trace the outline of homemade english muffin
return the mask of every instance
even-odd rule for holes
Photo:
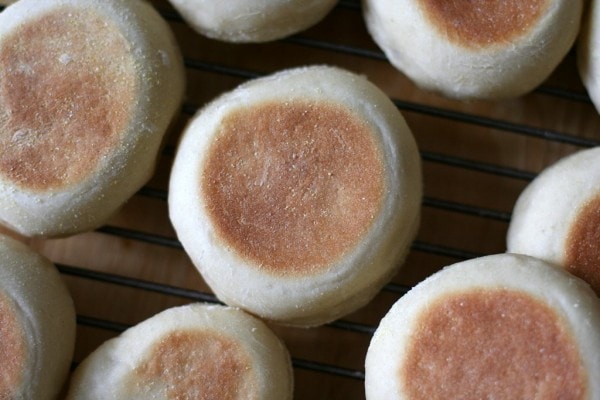
[[[577,152],[565,157],[546,169],[533,180],[520,195],[514,208],[507,236],[507,248],[509,252],[527,254],[560,265],[589,283],[598,295],[600,295],[600,185],[600,146]]]
[[[0,221],[25,236],[61,236],[88,230],[101,225],[110,216],[150,178],[164,134],[182,99],[184,84],[182,58],[166,23],[149,4],[138,0],[112,0],[100,2],[89,0],[21,0],[5,9],[0,15],[0,145],[3,150],[0,155]]]
[[[370,400],[489,399],[507,400],[524,399],[550,399],[589,400],[600,398],[600,357],[597,350],[600,345],[600,301],[585,282],[558,267],[529,256],[508,254],[500,254],[464,261],[445,268],[423,281],[398,300],[382,320],[373,337],[366,356],[365,377],[366,398]]]
[[[285,37],[309,28],[316,24],[326,16],[336,4],[338,0],[223,0],[219,1],[209,0],[169,0],[186,21],[198,32],[208,37],[229,42],[252,43],[271,41]]]
[[[385,53],[391,63],[422,88],[438,92],[452,98],[498,98],[515,97],[530,91],[545,80],[565,56],[573,44],[578,33],[583,5],[583,0],[461,0],[455,1],[433,0],[406,0],[400,5],[396,0],[363,0],[363,13],[369,31],[375,41]]]
[[[578,41],[577,50],[577,63],[580,76],[594,105],[599,112],[600,110],[600,46],[598,46],[600,39],[600,27],[598,26],[600,22],[600,4],[597,0],[592,0],[588,2],[585,16],[583,22]]]
[[[140,400],[154,399],[241,400],[291,400],[293,392],[293,373],[288,351],[274,333],[262,322],[238,309],[222,306],[198,304],[194,304],[166,310],[140,323],[101,345],[78,366],[72,377],[67,400],[94,400],[117,399]]]
[[[54,265],[22,243],[0,234],[0,399],[26,399],[47,400],[56,399],[67,378],[71,364],[75,341],[75,309],[69,293]]]
[[[363,77],[334,67],[313,66],[288,70],[248,82],[216,99],[197,113],[183,134],[172,169],[169,192],[169,212],[179,239],[206,281],[221,300],[267,319],[291,325],[312,326],[330,321],[363,306],[390,280],[405,256],[418,227],[422,189],[419,153],[413,137],[401,114],[385,94]]]

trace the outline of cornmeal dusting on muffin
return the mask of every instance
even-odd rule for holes
[[[571,227],[567,238],[565,250],[565,265],[570,272],[588,282],[599,296],[600,294],[600,195],[587,202],[581,209]]]
[[[137,386],[134,390],[137,395],[147,392],[149,396],[158,393],[164,393],[169,400],[195,399],[200,400],[259,400],[255,373],[252,368],[249,356],[243,348],[230,339],[217,332],[205,331],[176,331],[166,335],[152,347],[146,359],[136,368],[134,380]]]
[[[297,100],[289,103],[266,102],[249,108],[241,108],[227,115],[210,147],[201,182],[201,190],[206,201],[209,214],[220,237],[237,252],[257,265],[276,274],[310,274],[339,259],[363,237],[381,208],[384,189],[384,178],[381,154],[370,127],[343,106],[323,101],[314,103]]]
[[[98,165],[117,144],[124,129],[128,126],[133,102],[136,83],[135,67],[128,43],[116,27],[106,19],[84,9],[58,7],[18,27],[0,42],[0,146],[3,150],[0,154],[0,174],[24,188],[35,190],[62,188],[77,183]]]
[[[410,399],[457,399],[461,398],[478,399],[491,398],[501,400],[530,399],[583,400],[587,391],[587,377],[573,337],[559,315],[545,304],[528,294],[508,289],[480,289],[441,296],[426,308],[418,318],[414,335],[411,339],[406,356],[399,372],[405,391]]]
[[[527,33],[543,15],[549,6],[549,0],[451,0],[418,0],[419,4],[426,16],[442,35],[446,37],[451,41],[468,48],[476,48],[508,43]]]
[[[23,384],[23,376],[28,352],[22,326],[9,299],[4,295],[0,293],[0,399],[12,399],[16,388]]]

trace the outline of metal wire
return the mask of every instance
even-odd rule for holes
[[[582,138],[564,133],[486,117],[449,110],[417,103],[394,99],[394,103],[401,111],[418,113],[437,118],[485,127],[509,133],[534,137],[545,140],[585,147],[599,146],[600,141]],[[62,266],[61,271],[68,274],[74,274],[143,290],[152,290],[168,295],[184,297],[193,300],[217,302],[213,295],[139,280],[98,273],[89,274],[85,269]],[[529,181],[535,177],[535,173],[431,152],[421,152],[422,161],[440,163],[452,167],[472,170],[487,174]],[[511,214],[502,211],[486,209],[467,204],[463,204],[426,197],[423,202],[424,206],[508,223]],[[305,46],[343,53],[349,55],[385,61],[385,56],[379,52],[307,38],[297,35],[284,41],[300,46]],[[185,63],[187,68],[245,80],[260,77],[266,73],[194,59],[186,58]],[[154,234],[107,226],[98,230],[104,233],[158,245],[181,249],[181,245],[176,239],[163,237]],[[478,257],[484,254],[419,241],[415,241],[411,246],[411,250],[462,260]],[[364,371],[346,369],[335,366],[294,358],[293,363],[294,367],[355,379],[364,379]],[[589,102],[587,95],[566,90],[543,87],[537,90],[542,95],[557,96],[574,101]],[[346,330],[361,334],[372,335],[376,327],[358,324],[350,321],[341,320],[328,324],[329,327]],[[119,330],[124,326],[106,321],[86,318],[82,323],[105,329]],[[164,200],[168,199],[166,191],[150,188],[143,188],[138,194]],[[401,295],[407,292],[411,288],[395,284],[387,284],[383,290]],[[188,104],[183,105],[182,112],[192,116],[198,109],[198,105]],[[356,5],[344,4],[351,9],[356,9]],[[178,19],[177,15],[170,15],[169,19]],[[168,149],[169,153],[173,153],[174,149]]]
[[[507,133],[538,138],[543,140],[583,147],[600,146],[600,140],[583,138],[561,132],[495,119],[398,99],[393,99],[395,104],[401,111],[421,114],[436,118],[489,128]],[[58,265],[59,271],[64,275],[85,279],[182,298],[192,301],[219,303],[214,294],[91,270],[78,266]],[[421,152],[422,161],[443,164],[449,167],[467,169],[490,175],[529,181],[535,177],[535,173],[432,152]],[[383,52],[295,35],[282,41],[290,44],[340,53],[345,55],[386,62]],[[427,197],[423,201],[423,206],[508,223],[511,214],[500,210],[494,210]],[[246,80],[261,76],[265,73],[196,59],[185,58],[185,68]],[[103,226],[98,232],[132,240],[182,250],[181,242],[174,238],[111,226]],[[364,379],[364,371],[347,369],[332,365],[294,358],[293,367],[359,380]],[[484,255],[461,249],[457,249],[416,240],[410,248],[415,251],[462,260]],[[553,96],[576,102],[590,103],[587,94],[543,85],[535,91],[540,95]],[[127,329],[129,325],[79,314],[77,321],[79,325],[119,332]],[[372,335],[376,327],[339,319],[327,326],[333,329],[345,330],[364,335]],[[146,186],[136,194],[167,202],[167,191]],[[402,296],[411,287],[390,283],[383,290]],[[360,1],[341,1],[337,6],[352,11],[360,11]],[[176,12],[162,10],[163,17],[169,21],[178,23],[183,21]],[[188,116],[197,112],[198,106],[193,104],[185,104],[181,110]],[[167,148],[166,155],[174,154],[174,148]],[[0,6],[1,12],[6,6]]]

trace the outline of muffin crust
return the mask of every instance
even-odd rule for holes
[[[119,135],[129,123],[136,83],[134,62],[131,56],[129,46],[116,26],[88,9],[57,8],[25,23],[2,41],[0,49],[0,147],[5,150],[0,153],[0,174],[25,189],[41,191],[66,187],[77,183],[89,174],[115,146],[119,139]],[[103,38],[103,41],[89,42],[87,37]]]
[[[233,400],[258,400],[258,394],[255,384],[256,379],[247,354],[238,344],[217,332],[205,331],[177,331],[167,335],[154,345],[149,354],[147,359],[136,368],[135,372],[138,377],[135,381],[139,383],[139,377],[150,386],[157,384],[165,387],[166,397],[170,399],[191,399],[208,400],[212,399]]]
[[[586,203],[579,212],[569,231],[567,238],[565,263],[567,270],[589,283],[597,294],[600,295],[600,195],[593,198]]]
[[[27,354],[26,339],[18,318],[9,299],[4,294],[0,293],[0,366],[0,399],[12,399],[16,388],[22,384]]]
[[[410,399],[455,398],[491,398],[498,399],[535,398],[572,400],[585,398],[587,378],[572,335],[562,327],[560,317],[545,304],[531,296],[521,292],[505,289],[495,289],[487,291],[482,289],[446,295],[435,300],[419,317],[414,335],[411,340],[405,361],[398,372]]]
[[[225,118],[211,147],[203,169],[201,188],[211,218],[220,236],[240,254],[265,270],[278,275],[294,274],[298,275],[315,273],[344,255],[366,232],[381,206],[384,190],[383,167],[379,150],[372,137],[369,127],[346,109],[332,103],[322,102],[312,103],[298,100],[284,104],[266,102],[249,108],[238,109]]]
[[[529,1],[515,0],[457,0],[452,1],[444,0],[419,0],[420,5],[426,16],[437,29],[443,35],[453,42],[467,48],[471,47],[475,48],[507,43],[524,34],[541,18],[549,4],[549,0],[533,0]]]

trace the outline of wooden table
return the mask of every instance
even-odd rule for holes
[[[167,215],[167,185],[177,139],[186,122],[197,108],[247,79],[291,67],[312,64],[331,64],[364,74],[394,100],[412,128],[422,154],[425,188],[421,228],[401,272],[369,305],[337,322],[313,329],[273,328],[285,342],[294,358],[295,398],[301,400],[363,399],[364,357],[372,334],[380,319],[405,290],[445,265],[476,256],[504,252],[505,236],[513,205],[520,192],[539,171],[561,157],[582,148],[600,144],[600,117],[588,98],[577,74],[573,51],[541,88],[526,96],[506,101],[453,101],[420,90],[389,64],[366,32],[358,0],[342,1],[326,19],[312,29],[287,39],[267,44],[229,44],[207,39],[195,33],[182,21],[165,0],[155,0],[155,5],[169,22],[178,39],[187,63],[188,90],[184,109],[170,135],[153,179],[136,195],[102,229],[61,240],[30,240],[31,245],[58,265],[75,301],[78,315],[78,335],[75,358],[76,364],[106,339],[166,308],[195,301],[215,301],[213,296],[178,243]]]

